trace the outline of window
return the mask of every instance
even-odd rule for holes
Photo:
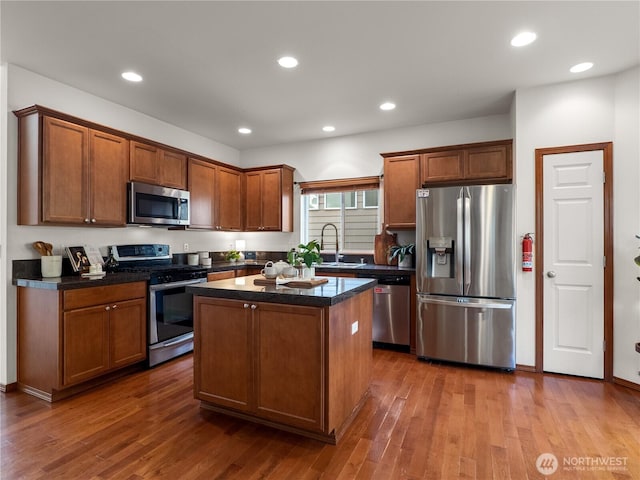
[[[318,210],[319,206],[319,195],[317,194],[310,194],[308,199],[308,209],[311,210]]]
[[[378,200],[379,196],[379,190],[367,190],[362,192],[363,198],[363,208],[378,208],[379,206]]]
[[[357,209],[357,192],[353,191],[348,191],[346,192],[339,192],[329,193],[325,194],[325,202],[324,207],[326,210],[339,209],[343,208],[350,209]]]
[[[301,183],[301,242],[306,243],[311,240],[324,240],[323,252],[332,254],[335,250],[337,228],[337,239],[340,252],[366,253],[373,252],[375,236],[378,232],[380,221],[380,214],[378,205],[379,189],[378,177],[369,177],[365,179],[336,180],[323,182],[307,182]],[[336,229],[331,226],[324,227],[328,224],[334,224]]]
[[[342,193],[326,193],[324,200],[324,209],[329,210],[336,210],[341,208],[342,204]]]

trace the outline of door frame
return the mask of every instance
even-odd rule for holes
[[[535,149],[535,219],[536,230],[534,246],[536,279],[535,284],[535,372],[543,373],[544,294],[543,290],[544,274],[544,261],[543,242],[544,238],[543,217],[544,212],[543,195],[543,159],[545,155],[582,152],[589,151],[603,151],[603,168],[605,177],[603,185],[604,243],[604,254],[606,261],[604,272],[604,340],[605,344],[604,359],[604,380],[608,382],[613,381],[613,269],[613,143],[609,142],[597,143]]]

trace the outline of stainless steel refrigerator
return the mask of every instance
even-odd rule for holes
[[[512,185],[481,185],[417,189],[416,228],[417,323],[417,354],[419,358],[450,361],[501,368],[510,370],[515,368],[515,276],[516,246],[514,230],[514,191]]]

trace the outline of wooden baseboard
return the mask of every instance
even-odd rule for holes
[[[17,390],[17,382],[12,382],[14,383],[6,384],[0,384],[0,392],[5,393],[11,392]]]
[[[632,389],[638,391],[640,391],[640,384],[638,384],[622,379],[615,377],[613,377],[613,383]]]
[[[535,366],[524,365],[516,364],[516,370],[521,371],[534,373],[537,371],[536,370]]]

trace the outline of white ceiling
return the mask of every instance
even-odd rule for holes
[[[610,74],[638,65],[640,57],[639,1],[467,2],[388,1],[322,2],[251,2],[175,1],[109,2],[5,1],[0,2],[1,32],[1,59],[241,150],[249,148],[488,115],[508,113],[515,89]],[[519,50],[509,44],[511,37],[525,28],[537,32],[538,41]],[[295,55],[301,63],[297,69],[283,70],[275,61],[283,54]],[[132,84],[120,79],[120,73],[130,68],[145,76],[141,84]],[[568,72],[569,67],[584,60],[596,63],[593,69],[577,76]],[[395,111],[381,112],[377,105],[391,99],[398,105]],[[239,125],[253,128],[253,134],[244,137],[236,132]],[[337,129],[329,135],[320,129],[328,123]]]

